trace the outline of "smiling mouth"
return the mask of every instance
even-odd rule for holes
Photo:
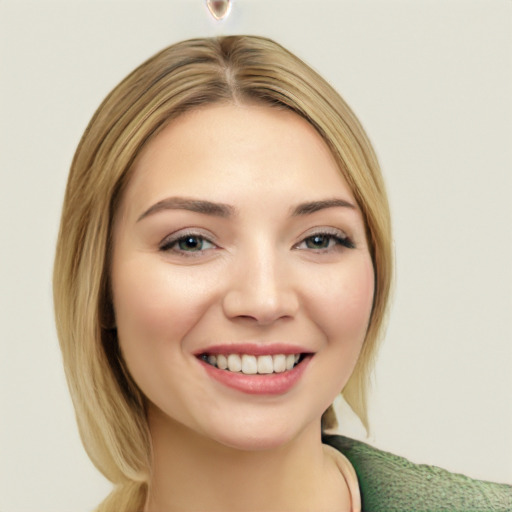
[[[203,353],[198,358],[208,364],[219,369],[234,373],[249,375],[265,375],[281,373],[291,370],[296,366],[301,363],[307,354],[286,354],[264,355],[259,356],[248,354],[211,354]]]

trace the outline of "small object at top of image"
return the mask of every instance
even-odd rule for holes
[[[222,20],[226,19],[229,15],[231,10],[232,4],[231,0],[206,0],[206,4],[208,9],[213,17],[217,20]]]

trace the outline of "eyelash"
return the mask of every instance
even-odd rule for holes
[[[173,252],[186,257],[190,257],[206,251],[215,248],[215,244],[203,235],[195,232],[182,233],[177,236],[173,236],[163,241],[159,248],[160,252]],[[356,248],[351,239],[337,230],[333,231],[322,231],[311,234],[293,247],[294,249],[305,250],[311,250],[320,253],[329,252],[339,246],[349,249]],[[299,247],[303,244],[306,244],[316,238],[320,239],[324,242],[328,242],[326,247]],[[201,246],[197,249],[187,250],[182,248],[175,248],[181,243],[185,243],[194,240]],[[203,247],[204,243],[211,247]]]
[[[331,231],[324,231],[316,232],[308,236],[293,247],[302,250],[312,250],[320,253],[324,252],[328,252],[336,248],[336,246],[340,246],[349,249],[355,248],[353,241],[343,233],[338,230]],[[320,247],[316,248],[312,247],[300,248],[301,245],[316,238],[321,238],[327,241],[328,245],[327,247]],[[331,245],[333,241],[335,245]]]
[[[194,232],[188,232],[184,233],[181,233],[176,236],[172,236],[164,240],[158,249],[163,252],[173,252],[188,257],[193,256],[197,254],[216,247],[214,243],[212,242],[202,234]],[[201,245],[200,250],[191,250],[177,249],[176,246],[181,243],[189,241],[193,239],[197,240]],[[211,245],[211,247],[203,248],[204,243]]]

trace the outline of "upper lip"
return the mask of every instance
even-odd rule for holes
[[[259,344],[251,343],[236,343],[234,344],[220,344],[209,346],[194,352],[194,355],[199,356],[203,354],[208,354],[215,355],[222,354],[226,355],[231,354],[245,354],[258,356],[259,355],[295,354],[312,353],[313,351],[301,346],[282,343],[263,343]]]

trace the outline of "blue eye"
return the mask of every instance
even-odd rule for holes
[[[198,253],[215,247],[213,243],[209,241],[203,236],[194,234],[187,234],[174,238],[176,237],[167,240],[160,246],[160,250],[166,252],[170,251],[180,253]]]
[[[340,234],[324,233],[317,233],[306,238],[296,246],[300,249],[307,249],[323,251],[334,249],[338,246],[342,246],[348,248],[353,248],[355,247],[352,241],[347,237]]]
[[[205,243],[204,239],[196,236],[188,236],[180,239],[176,242],[177,247],[181,250],[189,252],[194,252],[203,250],[203,246]]]
[[[320,234],[306,238],[305,242],[307,248],[312,249],[327,249],[334,240],[332,236]]]

